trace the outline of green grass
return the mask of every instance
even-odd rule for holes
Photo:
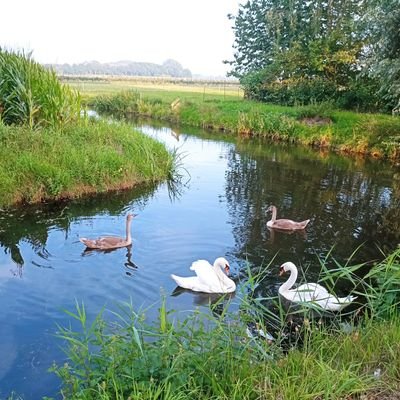
[[[85,86],[80,87],[84,96],[90,94],[90,99],[86,98],[89,104],[101,112],[105,111],[118,115],[126,113],[133,113],[187,125],[228,132],[244,136],[258,136],[280,141],[294,142],[321,148],[331,149],[341,153],[357,154],[389,159],[397,163],[400,159],[400,118],[379,114],[366,114],[337,110],[327,103],[312,106],[286,107],[245,100],[238,96],[236,90],[226,91],[225,96],[211,91],[207,94],[201,92],[197,86],[177,86],[171,85],[161,88],[155,84],[144,87],[131,85],[125,81],[121,81],[117,84],[113,82],[108,83],[109,91],[105,92],[91,82],[89,91],[85,91]]]
[[[27,127],[0,125],[0,206],[6,206],[21,202],[36,202],[44,200],[78,197],[84,194],[131,187],[139,183],[164,180],[173,176],[176,156],[168,152],[162,144],[134,130],[127,124],[96,121],[89,121],[85,123],[69,124],[61,128],[43,128],[32,130]]]
[[[68,362],[62,365],[54,365],[53,370],[62,380],[62,394],[65,399],[231,399],[370,399],[394,398],[400,389],[400,322],[398,312],[382,313],[354,313],[353,318],[336,316],[323,322],[306,309],[290,315],[283,309],[276,298],[254,298],[260,278],[250,276],[236,297],[239,301],[239,312],[230,312],[228,306],[221,311],[220,305],[230,305],[223,297],[220,304],[209,306],[219,313],[203,313],[198,310],[183,320],[174,310],[168,311],[165,298],[159,303],[159,318],[149,327],[145,322],[145,312],[136,312],[130,304],[121,305],[117,312],[105,311],[89,323],[84,306],[77,304],[76,312],[67,314],[81,326],[76,330],[60,327],[58,335],[64,341]],[[375,289],[366,289],[367,306],[359,310],[393,310],[393,302],[389,307],[371,295],[374,291],[389,299],[394,290],[398,295],[400,288],[377,281]],[[248,321],[258,322],[265,329],[271,318],[280,323],[275,342],[247,336],[245,329]],[[374,276],[383,278],[398,272],[400,257],[399,249],[371,270]],[[275,314],[265,311],[266,303],[275,303],[278,308]],[[351,267],[342,266],[348,273],[352,273]]]
[[[139,92],[143,98],[150,99],[156,98],[166,102],[170,103],[178,97],[187,100],[213,100],[217,99],[222,100],[226,99],[241,100],[243,97],[243,91],[237,82],[225,81],[210,81],[179,79],[134,77],[99,78],[94,79],[82,78],[63,77],[63,81],[73,88],[77,90],[84,96],[88,98],[94,97],[100,95],[110,95],[129,90]]]
[[[23,202],[34,202],[76,197],[86,194],[131,187],[139,183],[168,179],[176,179],[179,160],[176,154],[168,153],[163,145],[148,137],[135,131],[127,124],[94,121],[90,121],[83,111],[79,93],[67,85],[61,83],[54,72],[45,68],[31,59],[29,55],[4,50],[0,48],[0,207]]]

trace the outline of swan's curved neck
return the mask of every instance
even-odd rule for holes
[[[219,279],[219,280],[224,281],[224,280],[226,276],[222,269],[225,267],[223,266],[217,262],[214,262],[213,267],[214,270]]]
[[[128,221],[127,219],[126,226],[126,240],[127,242],[131,241],[131,221],[132,221],[130,218]]]
[[[273,223],[276,219],[277,215],[277,208],[275,206],[271,206],[272,212],[272,216],[271,220]]]
[[[291,266],[290,268],[289,266],[290,275],[287,281],[280,286],[279,291],[285,291],[290,290],[297,280],[298,272],[296,267]]]

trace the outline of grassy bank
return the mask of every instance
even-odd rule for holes
[[[216,306],[213,313],[196,312],[182,321],[177,313],[167,310],[166,301],[160,301],[158,321],[151,326],[144,324],[144,315],[138,314],[128,305],[121,307],[117,314],[100,315],[93,323],[89,323],[83,306],[77,306],[77,312],[69,314],[82,326],[76,332],[68,328],[60,330],[59,336],[66,341],[69,362],[61,366],[54,366],[53,370],[63,381],[63,398],[84,399],[264,399],[395,399],[400,388],[400,351],[399,290],[392,279],[390,285],[377,279],[395,275],[398,281],[400,269],[400,249],[370,270],[368,280],[377,280],[373,288],[367,281],[363,288],[366,298],[364,306],[352,314],[353,318],[328,318],[329,323],[320,323],[320,317],[313,318],[309,309],[289,315],[275,298],[255,298],[252,289],[257,287],[256,281],[251,277],[246,285],[247,291],[240,294],[239,312],[231,313]],[[273,332],[275,341],[247,335],[248,321],[264,323],[276,328]],[[351,276],[355,269],[343,267],[342,271]],[[277,312],[270,312],[274,302]]]
[[[34,130],[24,126],[7,126],[0,123],[0,207],[22,202],[34,202],[77,197],[86,194],[131,187],[141,182],[164,180],[172,175],[174,166],[174,156],[168,152],[163,145],[133,130],[130,125],[97,121],[87,123],[67,124],[62,127],[39,128]]]
[[[225,131],[244,136],[256,136],[330,149],[338,152],[358,154],[390,159],[394,162],[400,162],[400,118],[377,114],[365,114],[336,110],[326,104],[302,107],[284,107],[244,100],[227,96],[209,96],[206,100],[200,96],[188,98],[187,94],[175,92],[173,101],[158,92],[153,93],[133,91],[126,91],[110,95],[101,95],[90,99],[89,103],[100,112],[107,112],[115,114],[131,113],[219,131]]]
[[[176,164],[174,155],[167,152],[163,145],[133,130],[129,125],[89,120],[82,110],[81,95],[69,86],[61,83],[54,72],[45,68],[33,60],[29,54],[0,49],[0,207],[23,202],[34,202],[76,197],[86,194],[130,187],[142,182],[162,180],[172,176]]]

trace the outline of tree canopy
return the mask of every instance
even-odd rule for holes
[[[399,63],[399,43],[400,9],[398,0],[390,0],[383,2],[372,0],[250,0],[239,7],[237,16],[228,16],[232,20],[235,37],[234,46],[235,51],[233,60],[227,61],[231,66],[230,75],[240,78],[247,96],[256,99],[287,104],[306,103],[330,100],[343,107],[368,108],[391,106],[395,102],[398,85]]]
[[[50,64],[45,66],[54,69],[58,74],[73,75],[117,75],[140,76],[165,76],[174,77],[191,78],[192,74],[190,70],[184,69],[180,63],[174,60],[170,59],[167,60],[161,65],[153,63],[128,61],[123,61],[108,63],[101,63],[97,61],[93,61],[75,64]]]

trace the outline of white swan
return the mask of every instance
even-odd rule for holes
[[[313,303],[326,310],[333,311],[339,311],[356,299],[354,296],[350,296],[339,298],[329,293],[325,287],[315,283],[307,283],[302,285],[295,289],[291,289],[297,280],[298,272],[297,267],[291,262],[287,262],[281,265],[279,275],[282,275],[286,272],[290,272],[289,279],[279,287],[279,294],[291,302],[304,303]]]
[[[230,267],[228,261],[222,257],[218,257],[212,266],[207,260],[200,260],[193,262],[190,268],[191,270],[195,271],[197,276],[189,277],[181,277],[171,274],[171,278],[175,281],[177,285],[183,288],[199,292],[212,293],[230,293],[236,290],[236,283],[227,276]]]

